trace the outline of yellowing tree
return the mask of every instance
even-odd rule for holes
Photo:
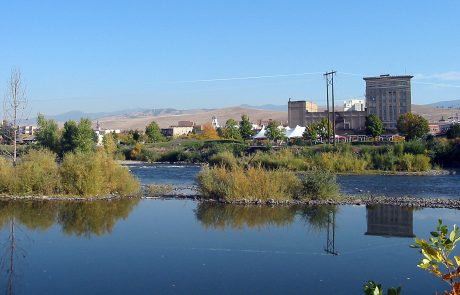
[[[201,138],[206,139],[219,139],[219,136],[217,132],[212,125],[213,124],[208,123],[203,125],[202,130]]]

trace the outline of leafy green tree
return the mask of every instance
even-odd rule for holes
[[[315,140],[315,143],[318,137],[318,124],[312,123],[307,125],[303,134],[303,138],[310,141],[310,145],[311,143],[312,145]]]
[[[58,125],[54,120],[46,120],[43,114],[38,114],[37,123],[38,127],[38,131],[36,133],[35,137],[39,145],[43,147],[47,148],[56,153],[60,153],[60,133]]]
[[[365,121],[366,133],[371,136],[375,138],[383,134],[384,130],[384,126],[382,121],[379,117],[374,114],[370,114],[372,115],[367,116]]]
[[[453,124],[448,130],[446,134],[448,139],[454,139],[460,137],[460,125],[458,122],[457,124]]]
[[[222,137],[229,139],[239,140],[242,138],[238,127],[238,123],[233,119],[228,119],[224,128],[222,128]]]
[[[323,118],[316,126],[317,128],[317,132],[320,138],[324,140],[328,138],[328,135],[331,136],[333,135],[332,124],[332,122],[328,122],[327,118]]]
[[[243,114],[241,118],[241,120],[239,124],[240,126],[240,133],[241,137],[245,140],[251,139],[253,135],[253,131],[251,121],[250,123],[249,118],[248,116]]]
[[[61,151],[62,155],[68,152],[80,151],[81,152],[88,152],[94,150],[95,140],[95,135],[92,129],[90,120],[81,118],[78,124],[72,120],[65,122],[62,135],[61,142]]]
[[[154,142],[160,142],[164,140],[164,137],[158,124],[154,121],[153,121],[148,125],[146,126],[145,133],[149,141]]]
[[[269,140],[273,141],[284,140],[286,137],[283,129],[279,128],[281,126],[280,122],[276,121],[271,121],[268,125],[266,129],[266,136]]]
[[[426,119],[419,115],[411,113],[406,113],[401,115],[398,119],[397,124],[397,128],[400,133],[405,136],[407,141],[417,138],[423,138],[429,131],[429,127],[428,122]]]
[[[77,142],[77,151],[86,152],[92,151],[94,149],[96,140],[95,135],[95,133],[92,128],[90,119],[85,118],[81,118],[79,124],[78,123]]]
[[[69,120],[64,123],[64,124],[61,141],[61,153],[64,154],[68,152],[71,152],[75,150],[77,146],[77,142],[76,137],[77,137],[78,127],[77,123],[73,120]]]

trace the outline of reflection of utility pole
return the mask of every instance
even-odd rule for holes
[[[324,250],[327,254],[336,255],[339,253],[335,251],[335,212],[333,209],[332,211],[328,213],[327,228],[327,238],[326,247]]]
[[[327,88],[326,89],[327,107],[328,129],[328,143],[330,143],[330,134],[329,127],[331,124],[330,114],[329,103],[329,88],[331,85],[331,89],[332,111],[332,124],[333,136],[333,140],[334,146],[336,143],[335,132],[336,128],[335,123],[336,120],[335,115],[335,108],[334,87],[334,76],[336,73],[336,71],[329,71],[331,72],[326,72],[324,75],[326,79],[326,84]],[[330,79],[328,78],[331,77]]]

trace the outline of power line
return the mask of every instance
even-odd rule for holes
[[[198,80],[178,81],[174,81],[169,83],[186,83],[207,82],[213,82],[224,81],[243,80],[258,79],[273,78],[292,77],[299,76],[314,75],[323,74],[320,72],[310,72],[308,73],[302,73],[286,74],[268,75],[256,76],[238,77],[220,78],[204,79]]]

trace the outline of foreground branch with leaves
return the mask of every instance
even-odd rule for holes
[[[428,240],[415,238],[415,244],[410,247],[421,249],[420,252],[423,256],[422,261],[416,266],[429,272],[449,284],[451,291],[446,291],[445,294],[450,295],[460,295],[460,256],[453,256],[453,261],[450,257],[460,239],[459,232],[459,228],[455,225],[453,226],[453,230],[449,233],[447,226],[443,224],[441,219],[439,219],[436,231],[430,232],[431,236]]]

